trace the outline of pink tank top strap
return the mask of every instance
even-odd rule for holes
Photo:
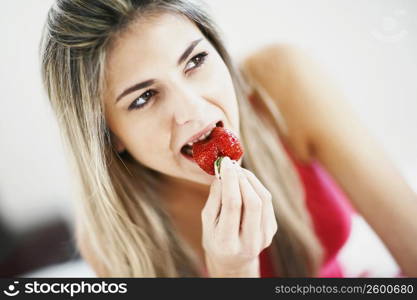
[[[318,161],[314,161],[308,164],[302,163],[293,156],[287,145],[283,144],[284,148],[288,154],[298,173],[303,184],[305,195],[306,206],[310,214],[315,232],[324,249],[324,261],[319,276],[322,277],[342,277],[343,273],[336,258],[338,253],[348,238],[351,230],[351,216],[354,210],[350,204],[348,198],[339,186],[321,165]],[[260,254],[261,277],[277,277],[273,270],[267,248]]]

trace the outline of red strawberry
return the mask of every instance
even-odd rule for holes
[[[240,142],[233,132],[225,128],[221,127],[215,127],[209,136],[204,140],[194,143],[192,148],[193,154],[193,158],[202,169],[211,175],[215,175],[214,167],[214,163],[217,158],[227,156],[231,159],[237,161],[242,156],[244,151],[242,146]]]

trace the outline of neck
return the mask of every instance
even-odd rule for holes
[[[204,261],[205,257],[201,242],[202,236],[202,227],[201,212],[205,204],[209,194],[210,186],[197,183],[177,178],[170,177],[166,177],[164,181],[164,187],[161,194],[164,203],[173,225],[178,233],[191,248],[197,256],[200,264],[204,267]]]
[[[210,185],[202,184],[179,178],[169,176],[165,176],[163,182],[164,180],[164,185],[162,195],[166,201],[170,204],[179,204],[196,203],[204,204],[208,197],[210,189]]]

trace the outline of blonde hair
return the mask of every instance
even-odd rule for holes
[[[106,270],[106,276],[115,277],[199,277],[196,255],[186,243],[182,241],[171,222],[170,217],[161,204],[158,193],[159,187],[163,183],[159,173],[143,166],[127,153],[119,155],[112,144],[110,132],[105,123],[102,93],[104,83],[106,54],[113,39],[133,21],[146,15],[170,12],[186,16],[194,23],[217,50],[231,73],[239,104],[241,139],[246,150],[242,165],[257,176],[271,192],[279,229],[272,243],[272,256],[280,276],[316,276],[322,260],[322,248],[314,233],[309,215],[306,210],[303,189],[299,178],[276,133],[279,120],[279,112],[267,93],[247,78],[245,82],[233,65],[214,24],[201,6],[194,1],[178,0],[109,0],[59,0],[50,9],[43,34],[41,49],[43,82],[55,113],[79,183],[79,196],[76,225],[96,258]],[[248,94],[254,90],[258,95],[260,103],[267,108],[273,121],[269,124],[255,112],[248,99]]]

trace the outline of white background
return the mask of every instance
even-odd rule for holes
[[[224,34],[226,43],[232,55],[239,59],[252,50],[265,44],[275,42],[296,44],[305,49],[324,66],[337,81],[342,90],[371,133],[380,141],[381,145],[413,188],[417,191],[417,55],[417,2],[412,0],[362,1],[299,0],[283,1],[261,0],[254,1],[220,0],[209,0],[210,7]],[[0,214],[14,229],[21,229],[58,213],[70,220],[72,194],[73,189],[67,163],[64,156],[56,123],[41,85],[39,68],[38,45],[43,24],[48,9],[53,1],[47,0],[3,0],[0,22],[0,83],[1,87],[0,126]]]

